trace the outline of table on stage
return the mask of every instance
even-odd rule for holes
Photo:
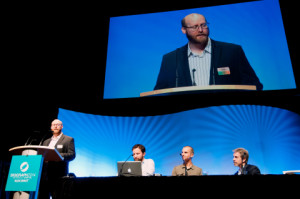
[[[207,176],[180,176],[182,177],[164,176],[138,177],[92,177],[62,178],[58,184],[59,188],[58,193],[59,197],[64,199],[71,198],[86,198],[115,197],[122,196],[126,198],[130,196],[135,197],[163,198],[164,197],[171,198],[173,197],[178,198],[187,194],[191,196],[197,196],[209,194],[210,196],[223,196],[227,195],[233,197],[237,192],[240,193],[245,192],[246,195],[255,193],[260,196],[265,195],[269,197],[272,195],[276,195],[279,193],[291,193],[295,194],[298,186],[296,182],[300,179],[300,175],[271,175],[249,176],[238,176],[216,175],[209,175]]]

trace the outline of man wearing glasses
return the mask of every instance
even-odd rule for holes
[[[63,128],[63,124],[61,120],[55,119],[51,124],[51,129],[53,136],[43,142],[43,146],[47,146],[52,147],[57,149],[57,150],[64,159],[65,162],[68,162],[74,159],[75,157],[75,150],[74,139],[71,137],[63,134],[62,130]],[[66,167],[64,172],[65,176],[68,172],[68,167]]]
[[[203,15],[193,13],[184,17],[181,22],[181,30],[186,36],[189,42],[184,46],[164,55],[162,60],[161,67],[154,90],[177,87],[194,86],[223,85],[256,85],[257,90],[262,90],[263,86],[260,82],[254,71],[249,63],[241,46],[229,43],[215,41],[209,37],[209,30],[208,23]]]
[[[63,158],[63,161],[57,162],[46,162],[43,167],[43,172],[41,181],[41,185],[39,191],[39,198],[48,198],[52,195],[52,198],[56,198],[56,188],[57,188],[56,184],[60,178],[68,175],[69,162],[75,159],[76,154],[75,151],[74,139],[71,137],[66,135],[62,133],[63,125],[62,121],[56,119],[51,122],[51,129],[53,136],[43,142],[43,146],[48,146],[56,149],[60,154]]]

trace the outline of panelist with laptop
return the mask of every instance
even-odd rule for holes
[[[145,159],[146,150],[144,146],[140,144],[137,144],[132,147],[132,155],[129,156],[126,161],[122,161],[117,162],[118,171],[118,175],[121,176],[153,176],[155,171],[155,165],[153,160],[151,159]],[[134,161],[127,161],[131,156],[134,158]]]
[[[137,144],[133,146],[132,149],[134,161],[141,161],[142,169],[142,176],[150,176],[154,175],[155,169],[155,165],[153,160],[151,159],[145,159],[146,151],[145,147],[144,146],[140,144]]]

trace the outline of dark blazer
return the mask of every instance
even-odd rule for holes
[[[58,141],[55,146],[55,147],[60,154],[64,159],[62,162],[48,162],[48,164],[46,165],[48,176],[51,175],[58,177],[60,177],[64,176],[68,174],[69,162],[70,161],[72,161],[76,157],[74,140],[72,137],[62,134],[61,138]],[[43,142],[43,146],[49,146],[49,145],[51,141],[51,137]]]
[[[242,171],[242,175],[259,175],[261,174],[259,169],[258,167],[253,165],[248,164],[246,165],[245,166]],[[233,175],[238,175],[238,170],[237,172]]]
[[[258,90],[262,90],[263,86],[260,82],[254,71],[250,65],[241,46],[229,43],[215,41],[211,39],[212,49],[211,64],[210,75],[210,79],[209,84],[212,85],[256,85]],[[192,78],[191,78],[188,60],[188,45],[186,45],[173,51],[169,53],[164,55],[162,61],[160,70],[154,90],[162,89],[167,88],[179,87],[192,86]],[[229,67],[230,71],[230,75],[218,75],[218,68],[222,68],[224,67]]]

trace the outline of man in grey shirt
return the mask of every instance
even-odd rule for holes
[[[172,172],[172,176],[198,176],[202,175],[202,169],[194,165],[193,166],[192,159],[194,156],[194,152],[193,148],[189,146],[184,146],[186,147],[183,147],[181,155],[183,162],[184,163],[175,167],[174,168]]]

